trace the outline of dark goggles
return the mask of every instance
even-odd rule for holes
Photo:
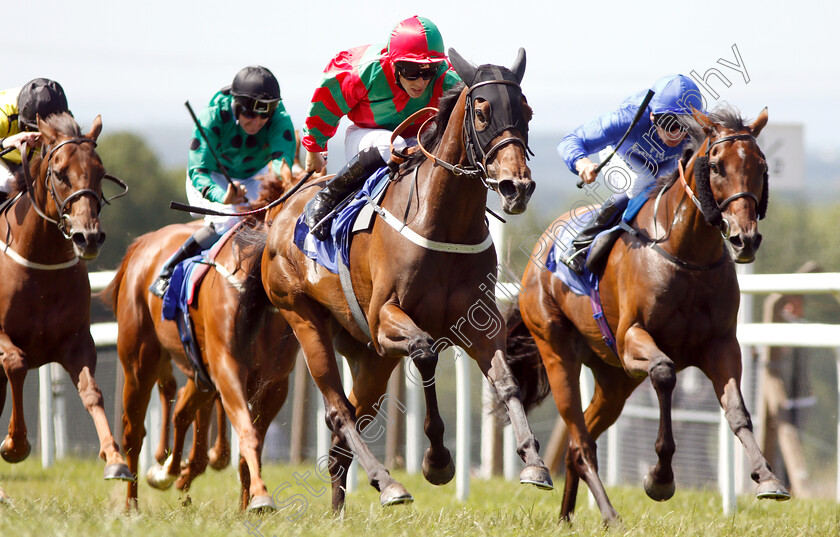
[[[247,119],[262,118],[267,118],[271,116],[278,107],[279,100],[265,101],[242,96],[236,96],[235,100],[238,106],[239,114]]]
[[[396,63],[396,71],[399,76],[408,81],[413,81],[421,78],[424,80],[432,80],[438,72],[435,64],[418,64],[407,62]]]
[[[666,132],[674,134],[686,131],[687,130],[678,120],[675,114],[668,113],[654,116],[654,122],[656,126],[663,128]]]

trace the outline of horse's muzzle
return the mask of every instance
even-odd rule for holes
[[[87,230],[76,232],[72,232],[70,237],[73,243],[74,249],[78,257],[84,260],[91,260],[97,257],[101,248],[104,243],[106,238],[106,234],[98,230]]]
[[[503,179],[498,182],[497,190],[501,198],[501,206],[504,211],[509,214],[519,214],[524,212],[531,197],[536,187],[536,183],[532,180],[525,180]]]
[[[731,235],[729,239],[734,259],[738,263],[749,263],[753,262],[755,258],[762,241],[762,235],[756,231],[751,233],[742,233]]]

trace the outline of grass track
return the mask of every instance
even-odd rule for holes
[[[826,500],[793,500],[783,503],[759,501],[747,496],[739,498],[737,514],[729,518],[722,515],[720,496],[714,492],[678,489],[674,499],[660,504],[647,499],[640,486],[610,489],[611,499],[624,520],[623,530],[603,532],[598,511],[589,508],[586,496],[579,496],[577,516],[572,526],[557,524],[561,491],[547,492],[497,479],[472,481],[469,502],[461,503],[454,501],[454,484],[435,488],[420,477],[395,474],[415,496],[414,505],[384,509],[378,505],[378,493],[363,481],[356,492],[351,494],[343,517],[330,514],[328,489],[315,473],[315,465],[295,467],[269,465],[263,471],[270,490],[289,483],[276,497],[289,507],[262,517],[238,512],[238,484],[231,468],[219,473],[211,471],[194,482],[189,505],[183,506],[186,495],[174,489],[162,493],[140,484],[141,511],[127,516],[123,512],[125,485],[101,480],[103,465],[97,461],[77,459],[63,460],[48,470],[41,469],[37,456],[15,466],[0,462],[0,484],[13,500],[11,505],[0,505],[0,537],[52,536],[83,537],[106,535],[196,537],[352,536],[371,535],[408,536],[426,535],[443,536],[487,535],[508,537],[522,535],[620,535],[654,537],[693,536],[840,536],[840,504]],[[313,491],[324,491],[319,497],[297,484],[294,474],[305,476]]]

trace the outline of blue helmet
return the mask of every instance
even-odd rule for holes
[[[655,93],[649,105],[654,115],[669,114],[692,114],[691,106],[699,111],[703,111],[703,100],[698,87],[691,78],[679,74],[664,77],[658,80],[651,88]]]

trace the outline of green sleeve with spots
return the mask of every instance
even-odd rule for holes
[[[255,135],[249,135],[243,131],[233,114],[233,97],[220,92],[216,94],[208,106],[199,114],[198,118],[207,140],[203,139],[197,129],[190,144],[189,163],[189,176],[193,186],[208,200],[219,203],[223,200],[226,188],[218,185],[210,177],[210,172],[220,172],[219,164],[207,145],[208,141],[232,180],[245,179],[253,176],[268,164],[272,163],[271,170],[277,175],[283,160],[291,167],[293,161],[295,146],[294,127],[281,102],[267,123]]]

